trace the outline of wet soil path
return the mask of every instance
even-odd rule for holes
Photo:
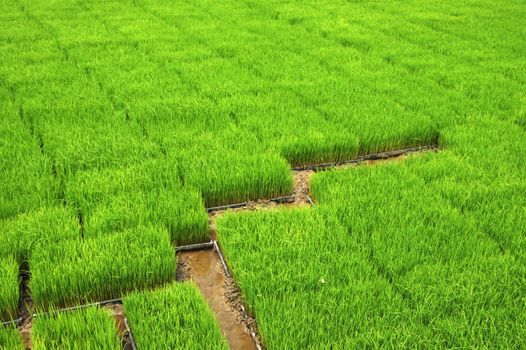
[[[187,270],[188,278],[195,282],[204,298],[215,315],[220,327],[226,338],[231,350],[257,350],[258,347],[247,326],[243,320],[244,318],[239,309],[235,308],[228,296],[227,285],[227,279],[222,269],[218,255],[213,249],[191,252],[179,252],[178,258]]]

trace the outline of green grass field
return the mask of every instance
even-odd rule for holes
[[[176,246],[209,241],[207,207],[290,195],[293,190],[293,167],[348,160],[373,153],[435,144],[440,151],[414,154],[399,161],[362,165],[316,173],[309,182],[313,208],[259,210],[249,213],[230,212],[217,218],[218,240],[250,313],[255,316],[265,349],[415,348],[522,348],[526,342],[526,7],[524,0],[396,1],[169,1],[165,0],[79,1],[3,0],[0,9],[0,322],[19,318],[19,271],[30,270],[26,288],[37,310],[47,310],[122,296],[139,347],[228,348],[213,314],[192,285],[175,282]],[[85,312],[34,319],[31,338],[36,349],[79,346],[89,331],[91,348],[120,347],[112,318],[99,308]],[[15,328],[0,326],[0,348],[24,348]],[[154,310],[164,318],[158,323],[147,311]]]
[[[173,349],[229,349],[222,337],[214,317],[203,300],[198,289],[193,284],[185,282],[172,285],[166,288],[150,292],[133,294],[124,299],[124,305],[131,326],[134,330],[136,343],[138,348]]]
[[[98,308],[88,308],[84,310],[62,313],[52,313],[48,316],[41,316],[35,319],[33,323],[32,336],[34,349],[93,349],[116,350],[121,348],[113,320],[109,311]]]

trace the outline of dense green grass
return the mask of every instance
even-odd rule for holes
[[[68,241],[48,246],[35,252],[29,261],[31,274],[30,287],[33,300],[36,306],[44,308],[53,305],[60,305],[93,301],[100,301],[119,297],[128,291],[157,286],[174,279],[175,275],[176,261],[174,250],[170,243],[169,235],[166,230],[158,227],[141,227],[127,230],[97,239],[86,239],[82,241]]]
[[[200,294],[199,289],[192,283],[186,282],[173,284],[165,288],[150,292],[142,292],[129,295],[123,301],[130,326],[133,330],[134,339],[139,349],[153,348],[158,349],[228,349],[226,341],[222,336],[214,316]]]
[[[415,306],[415,313],[420,320],[434,329],[438,338],[443,338],[445,343],[452,346],[472,345],[495,347],[505,345],[515,347],[523,341],[524,335],[520,329],[526,320],[526,310],[523,301],[525,271],[521,263],[523,254],[518,246],[507,246],[487,229],[479,214],[492,210],[498,203],[492,195],[484,201],[472,202],[476,209],[474,213],[451,202],[446,194],[459,195],[446,178],[451,176],[462,177],[463,169],[452,169],[450,164],[455,158],[446,153],[436,157],[414,158],[406,163],[387,166],[356,168],[351,171],[324,173],[312,180],[316,195],[321,204],[332,207],[352,235],[358,237],[364,246],[369,247],[371,258],[381,272],[399,288]],[[520,220],[499,230],[502,235],[507,236],[509,231],[519,232],[523,225]],[[435,177],[440,164],[444,173],[436,183],[426,183],[424,179],[429,176]],[[494,326],[490,328],[478,326],[490,323]]]
[[[322,174],[311,180],[319,210],[228,217],[223,225],[226,253],[250,305],[260,319],[266,346],[282,349],[281,337],[287,346],[377,347],[517,347],[524,342],[524,262],[526,207],[525,47],[526,9],[523,0],[366,2],[330,1],[197,1],[133,0],[100,2],[4,0],[0,6],[0,260],[30,261],[31,291],[38,305],[95,299],[155,285],[172,279],[174,266],[173,245],[208,240],[207,217],[203,207],[290,194],[292,182],[290,166],[343,160],[374,152],[438,142],[442,151],[388,166]],[[337,270],[340,283],[321,297],[313,291],[314,279],[294,280],[294,273],[305,274],[300,254],[311,258],[309,270],[343,265],[348,271]],[[279,229],[312,236],[314,248],[305,237],[300,246],[288,246]],[[273,292],[292,280],[295,291],[286,298]],[[272,259],[250,254],[252,249],[263,249]],[[341,247],[326,239],[332,235],[344,240]],[[345,338],[340,323],[353,331]],[[10,300],[10,287],[0,298]],[[331,309],[336,321],[325,317]]]
[[[391,212],[372,203],[378,192],[369,195],[353,195],[354,202],[342,204],[347,210],[362,207],[364,217],[350,214],[344,228],[338,224],[334,211],[324,206],[314,210],[228,214],[218,220],[218,232],[227,258],[247,301],[259,324],[264,343],[270,348],[382,347],[394,348],[409,347],[517,347],[523,342],[526,311],[523,302],[525,269],[511,254],[501,253],[491,239],[469,231],[454,221],[445,223],[403,203]],[[403,225],[396,225],[397,215],[408,221]],[[418,223],[425,223],[436,230],[426,230]],[[372,201],[370,205],[364,205],[366,200]],[[403,188],[398,193],[405,197]],[[347,332],[339,332],[342,326]],[[386,177],[379,171],[378,176]]]
[[[362,246],[354,239],[349,239],[343,227],[333,218],[325,218],[319,213],[306,209],[233,214],[227,214],[217,219],[219,238],[230,266],[251,310],[255,314],[264,344],[269,348],[303,349],[308,348],[345,348],[387,346],[397,344],[401,347],[415,345],[418,333],[426,331],[416,323],[409,322],[409,312],[404,307],[404,301],[387,281],[377,274],[375,268],[369,264],[366,248]]]
[[[201,159],[187,155],[186,159],[182,162],[182,166],[187,184],[200,190],[203,195],[207,207],[231,203],[237,203],[252,199],[264,198],[268,199],[292,193],[292,178],[286,162],[276,156],[268,155],[253,157],[243,156],[233,153],[224,153]]]
[[[182,186],[177,163],[172,160],[157,160],[144,162],[139,165],[117,169],[106,169],[102,171],[88,171],[80,172],[74,177],[70,178],[66,187],[66,199],[77,207],[83,219],[85,237],[96,237],[127,228],[132,228],[141,225],[155,224],[164,226],[169,230],[173,242],[177,244],[191,243],[204,240],[208,233],[207,218],[204,208],[203,200],[199,192],[192,188]]]
[[[180,189],[180,191],[171,191],[163,190],[158,193],[137,192],[121,194],[113,197],[99,206],[85,219],[85,236],[94,237],[101,236],[118,230],[151,224],[163,224],[170,233],[172,242],[179,244],[187,244],[205,241],[208,236],[207,216],[204,208],[202,199],[197,191]]]
[[[15,260],[10,256],[0,258],[0,321],[5,321],[11,319],[15,319],[17,315],[19,300],[19,266]]]
[[[29,258],[34,251],[53,244],[68,240],[78,240],[81,238],[79,221],[74,211],[68,208],[58,207],[42,207],[36,210],[31,211],[3,221],[0,230],[2,237],[2,242],[0,245],[0,256],[13,255],[21,263]]]
[[[117,333],[115,322],[108,310],[95,307],[92,307],[77,311],[55,313],[45,316],[39,316],[33,320],[32,329],[32,338],[33,348],[37,350],[62,349],[112,349],[116,350],[122,348]]]
[[[0,220],[30,209],[37,209],[41,206],[52,204],[57,196],[58,185],[51,175],[51,162],[42,156],[37,138],[33,136],[31,132],[20,117],[17,105],[13,102],[10,92],[0,83],[0,160],[0,176],[1,180],[0,185]]]
[[[6,38],[0,56],[6,64],[0,72],[6,98],[4,114],[20,124],[22,119],[33,133],[24,136],[25,141],[43,145],[44,161],[51,163],[61,185],[78,172],[131,167],[148,159],[163,160],[166,154],[175,156],[185,182],[201,192],[207,206],[289,192],[290,182],[279,154],[293,165],[342,160],[361,154],[436,142],[443,128],[452,123],[466,123],[466,116],[479,113],[520,124],[524,117],[520,49],[523,45],[519,29],[525,11],[519,4],[500,1],[481,4],[444,2],[440,4],[414,1],[403,6],[390,2],[375,4],[336,2],[303,3],[266,1],[216,4],[203,0],[196,2],[135,1],[79,4],[72,2],[55,3],[7,1],[2,32]],[[495,21],[500,24],[487,33],[485,29]],[[13,21],[22,29],[16,33],[11,31]],[[23,47],[31,39],[31,47]],[[14,115],[22,110],[22,118]]]
[[[0,349],[13,350],[22,350],[26,348],[23,344],[21,336],[17,328],[9,328],[0,327]]]

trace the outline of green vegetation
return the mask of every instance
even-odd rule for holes
[[[19,266],[15,260],[12,257],[8,256],[0,258],[0,321],[4,320],[15,319],[17,315],[19,300]]]
[[[0,327],[0,349],[13,350],[23,350],[26,348],[23,344],[21,336],[17,328],[10,328]]]
[[[170,233],[172,242],[176,244],[187,244],[205,241],[208,235],[208,218],[204,209],[203,202],[198,191],[182,190],[178,192],[166,191],[164,190],[158,193],[137,192],[117,195],[98,207],[87,218],[85,224],[85,235],[91,237],[95,237],[120,230],[150,224],[163,224]]]
[[[141,130],[119,121],[110,121],[103,123],[99,121],[88,121],[78,125],[73,125],[65,121],[46,122],[41,132],[45,151],[54,159],[58,176],[67,177],[82,170],[95,169],[103,169],[107,167],[113,167],[118,168],[128,166],[158,155],[159,151],[157,147],[143,136]]]
[[[32,337],[33,347],[35,350],[64,349],[112,349],[116,350],[122,348],[117,333],[115,322],[112,317],[109,310],[96,307],[92,307],[77,311],[63,312],[54,312],[49,315],[36,317],[33,322],[32,329]]]
[[[38,140],[33,137],[21,118],[23,113],[12,99],[12,93],[0,83],[0,160],[0,179],[0,220],[32,209],[37,209],[41,206],[53,203],[57,195],[57,185],[51,174],[51,162],[41,154]]]
[[[139,349],[153,348],[158,349],[228,349],[225,339],[221,335],[217,322],[194,284],[189,282],[171,284],[165,288],[150,292],[133,293],[123,300],[127,317],[133,330],[134,339]]]
[[[73,211],[67,208],[59,207],[42,207],[42,208],[26,213],[19,215],[3,221],[0,231],[3,239],[0,245],[0,256],[14,255],[19,263],[28,259],[35,250],[67,240],[80,240],[80,227],[78,218]]]
[[[376,273],[375,268],[369,264],[366,249],[353,239],[349,239],[344,229],[332,218],[324,218],[320,213],[305,209],[297,210],[290,210],[232,214],[226,214],[217,219],[218,233],[226,257],[251,311],[255,314],[264,343],[269,348],[303,349],[308,348],[347,348],[385,346],[396,344],[410,346],[421,329],[408,321],[408,314],[404,309],[404,299],[395,292],[388,282]],[[337,331],[344,328],[345,332]]]
[[[409,205],[411,198],[404,195],[407,190],[395,188],[393,195],[400,194],[396,206],[386,208],[375,203],[363,204],[378,198],[390,198],[374,192],[358,195],[362,190],[358,184],[356,189],[340,207],[337,216],[341,215],[345,206],[350,214],[344,217],[347,229],[338,224],[332,208],[322,206],[313,210],[291,210],[234,214],[228,214],[218,219],[218,231],[226,256],[251,310],[257,318],[264,343],[270,348],[305,349],[313,346],[342,348],[365,347],[461,347],[468,346],[493,347],[497,346],[516,347],[523,341],[526,310],[523,301],[523,282],[526,271],[510,254],[502,254],[491,240],[464,223],[460,217],[450,221],[443,215],[456,215],[444,208],[439,212],[442,217],[434,217]],[[329,174],[343,183],[352,176],[350,171],[339,177],[337,172]],[[357,173],[355,179],[363,181],[365,175]],[[350,187],[333,185],[334,191]],[[379,171],[376,178],[385,178],[385,172]],[[488,328],[479,325],[490,323],[494,326]],[[422,195],[417,189],[410,193]],[[422,223],[435,229],[425,229]],[[342,326],[347,332],[337,332]],[[388,186],[375,188],[393,189]]]
[[[181,188],[177,166],[173,161],[165,160],[153,161],[149,160],[133,166],[118,168],[109,168],[101,170],[90,170],[79,172],[74,177],[70,177],[66,186],[66,196],[67,202],[77,207],[80,211],[82,215],[87,216],[101,204],[110,201],[112,197],[121,194],[127,194],[134,197],[135,192],[158,192],[163,189],[174,190]]]
[[[84,221],[84,232],[86,237],[98,237],[113,232],[142,225],[163,225],[169,230],[173,242],[177,244],[193,243],[206,240],[208,234],[207,217],[200,193],[193,189],[181,185],[177,163],[169,160],[163,161],[148,161],[136,166],[118,169],[108,169],[101,171],[86,171],[78,174],[68,182],[66,196],[69,202],[73,204],[79,209]]]
[[[182,162],[183,173],[187,184],[200,190],[203,195],[207,207],[233,203],[237,203],[252,199],[265,198],[271,198],[290,194],[292,190],[292,179],[289,167],[286,162],[276,156],[268,155],[253,157],[241,156],[234,153],[226,153],[220,156],[215,154],[205,159],[188,156],[187,160]]]
[[[361,166],[319,173],[310,178],[311,193],[317,204],[312,210],[230,214],[218,219],[218,234],[231,268],[251,309],[256,315],[265,344],[270,348],[308,348],[315,344],[320,347],[351,348],[355,347],[520,348],[526,336],[523,330],[526,324],[524,240],[526,209],[526,188],[524,180],[526,145],[523,131],[508,121],[469,117],[469,124],[444,128],[441,152],[412,156],[400,162]],[[267,315],[284,315],[277,318]]]
[[[175,276],[175,256],[173,248],[170,243],[168,232],[164,229],[156,227],[139,227],[96,239],[86,239],[82,241],[68,241],[48,246],[35,252],[29,261],[31,274],[30,287],[34,304],[40,307],[105,300],[119,297],[128,291],[153,287],[172,280]]]
[[[31,294],[38,307],[98,300],[162,285],[174,279],[175,258],[172,246],[208,240],[206,207],[291,194],[291,166],[344,160],[364,154],[419,145],[439,144],[441,152],[410,157],[401,162],[316,174],[311,184],[316,209],[235,215],[230,213],[218,222],[221,243],[251,310],[257,315],[266,348],[438,347],[519,348],[525,343],[526,171],[526,89],[525,50],[526,6],[522,0],[470,1],[285,1],[136,0],[93,2],[80,1],[5,0],[0,3],[0,264],[7,271],[0,299],[3,314],[13,308],[14,269],[29,261]],[[195,327],[191,339],[205,339],[215,328]],[[159,330],[146,318],[142,340]],[[197,298],[181,296],[182,312]],[[175,318],[174,309],[164,310],[158,296],[152,302]]]
[[[265,343],[275,348],[286,342],[288,348],[305,348],[311,344],[334,345],[334,341],[341,347],[372,346],[399,347],[520,347],[525,338],[526,306],[524,299],[524,225],[525,209],[524,162],[522,156],[526,150],[523,132],[504,121],[488,121],[473,118],[478,124],[487,126],[482,133],[474,126],[445,129],[444,145],[451,148],[438,153],[414,156],[403,161],[387,164],[355,167],[316,174],[311,180],[311,192],[318,203],[313,212],[300,219],[295,212],[256,213],[225,216],[218,221],[219,237],[234,273],[259,322]],[[346,279],[339,278],[358,266],[342,267],[340,266],[361,256],[369,269],[365,276],[383,281],[396,301],[387,305],[361,298],[372,309],[357,319],[381,319],[374,312],[382,312],[384,324],[370,324],[354,333],[340,335],[336,330],[341,325],[311,320],[325,313],[336,319],[360,313],[364,305],[353,305],[348,290],[360,284],[361,275]],[[338,282],[333,295],[310,294],[316,272],[328,285],[335,277]],[[343,225],[345,234],[335,237],[336,228],[327,228],[326,220],[336,220]],[[293,290],[298,297],[292,307],[284,307],[293,297],[280,298],[283,288]],[[306,330],[295,329],[294,319],[300,318],[315,326]],[[292,309],[290,318],[268,319],[263,315],[281,313]],[[377,295],[375,287],[368,285],[365,289],[368,295]],[[275,334],[277,329],[286,331],[286,336]],[[494,143],[493,154],[484,153]],[[323,271],[326,263],[331,270]],[[303,277],[300,281],[289,276]],[[337,339],[327,336],[339,334]]]

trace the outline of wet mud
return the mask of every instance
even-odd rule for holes
[[[116,330],[118,335],[121,340],[122,348],[125,350],[132,350],[134,349],[132,345],[131,339],[128,328],[126,324],[126,320],[124,306],[118,302],[113,304],[109,304],[104,306],[104,308],[109,309],[115,321]]]
[[[255,320],[248,317],[243,313],[244,308],[240,292],[235,295],[232,292],[234,282],[226,277],[217,254],[215,250],[211,249],[192,252],[180,252],[177,257],[187,266],[189,274],[189,279],[196,283],[201,293],[215,315],[221,330],[225,336],[232,350],[255,350],[263,348],[258,344],[257,327]]]
[[[33,346],[31,338],[32,328],[32,315],[34,308],[33,302],[29,290],[29,283],[30,275],[28,271],[29,270],[28,266],[23,266],[21,270],[20,293],[19,312],[22,320],[19,328],[23,343],[26,349],[32,349]]]

